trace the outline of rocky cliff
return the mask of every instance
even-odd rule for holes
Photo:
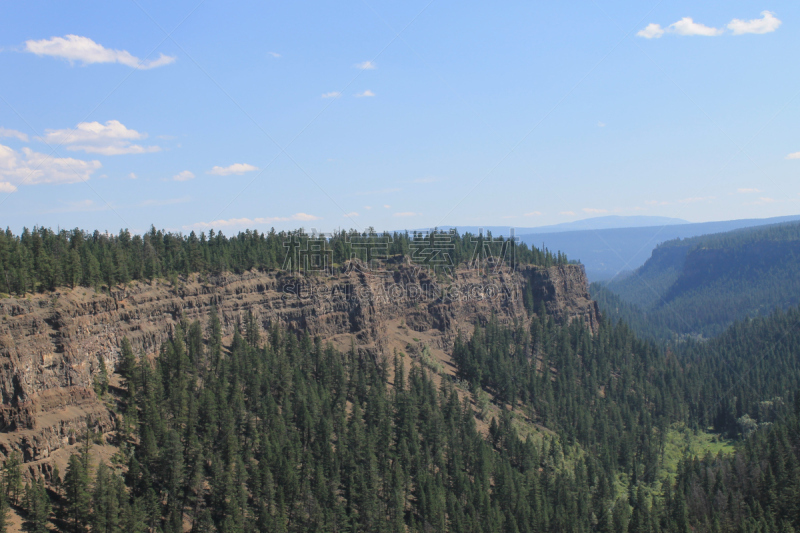
[[[435,276],[405,264],[387,272],[367,272],[357,266],[347,273],[330,276],[302,276],[253,272],[204,278],[194,275],[174,286],[162,280],[134,283],[114,288],[106,295],[85,288],[0,300],[0,456],[19,449],[27,463],[46,460],[53,451],[70,444],[89,424],[95,431],[113,431],[115,418],[94,393],[93,381],[103,361],[110,371],[116,367],[121,339],[127,335],[137,352],[153,354],[182,318],[205,321],[215,306],[228,336],[244,313],[251,310],[265,328],[277,323],[321,337],[347,349],[353,341],[357,348],[377,358],[391,351],[392,329],[398,323],[430,340],[437,348],[447,351],[459,331],[469,331],[475,321],[485,322],[494,314],[504,323],[528,320],[521,293],[529,285],[537,308],[542,301],[548,313],[560,321],[582,320],[595,330],[599,309],[589,296],[582,266],[531,267],[488,275],[475,270],[462,270],[453,277]]]

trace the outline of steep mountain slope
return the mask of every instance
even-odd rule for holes
[[[800,302],[800,223],[787,223],[666,242],[654,250],[650,259],[630,276],[612,282],[606,287],[625,302],[647,313],[649,325],[659,324],[678,334],[696,333],[706,335],[716,334],[733,321],[747,317],[767,314],[776,308],[788,308]],[[634,320],[629,312],[628,321]]]
[[[85,288],[68,289],[22,298],[0,299],[0,453],[6,457],[13,450],[21,451],[25,462],[45,461],[54,450],[71,445],[89,423],[95,431],[108,432],[116,426],[112,416],[96,396],[92,383],[105,366],[110,372],[117,366],[121,339],[128,336],[135,351],[153,355],[183,319],[206,321],[213,309],[219,314],[224,335],[232,335],[245,312],[253,312],[263,329],[278,324],[331,342],[345,351],[354,343],[356,350],[376,360],[390,355],[394,346],[405,346],[407,338],[389,325],[402,321],[405,329],[425,334],[432,349],[438,352],[451,347],[459,330],[470,331],[474,322],[485,323],[494,315],[502,324],[525,323],[529,317],[523,305],[523,292],[560,322],[583,321],[596,330],[599,318],[596,305],[589,297],[581,265],[561,265],[548,268],[531,266],[487,276],[476,270],[464,270],[446,284],[412,265],[399,265],[392,272],[376,273],[354,271],[327,277],[298,277],[287,274],[252,272],[205,277],[190,275],[175,286],[162,280],[114,286],[108,295]]]

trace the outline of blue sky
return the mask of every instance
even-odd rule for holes
[[[530,227],[607,214],[672,216],[697,221],[789,215],[800,213],[800,77],[792,51],[800,49],[800,5],[789,1],[661,2],[504,3],[433,1],[318,3],[217,2],[135,2],[47,2],[3,3],[0,27],[0,223],[17,231],[26,226],[145,231],[151,224],[174,231],[313,228],[420,228],[438,225],[502,225]]]

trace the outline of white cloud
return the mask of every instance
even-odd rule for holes
[[[132,172],[127,175],[127,178],[133,180],[135,180],[139,177],[134,173]]]
[[[88,180],[93,173],[103,165],[98,161],[86,161],[70,158],[56,158],[24,148],[19,152],[0,144],[0,180],[20,184],[71,183]]]
[[[374,97],[375,95],[375,93],[368,89],[364,91],[355,95],[357,97]]]
[[[793,152],[795,153],[791,153],[786,156],[786,159],[791,159],[789,160],[796,159],[800,159],[800,152]]]
[[[156,152],[162,149],[157,146],[142,146],[131,141],[146,139],[147,134],[130,129],[117,120],[110,120],[103,124],[96,122],[83,122],[78,124],[75,129],[45,130],[45,136],[38,139],[49,144],[65,145],[69,151],[81,151],[105,155],[138,154]]]
[[[762,192],[762,191],[756,188],[738,188],[737,191],[739,193],[746,193],[744,194],[751,193],[757,193]]]
[[[21,141],[28,142],[28,135],[24,133],[14,130],[0,127],[0,138],[5,137],[14,137]]]
[[[368,60],[361,63],[355,65],[356,68],[363,70],[372,70],[376,68],[376,66],[374,62]]]
[[[572,211],[563,211],[558,214],[564,215],[568,215],[573,216],[576,214]]]
[[[421,215],[421,213],[411,212],[398,212],[393,214],[393,216],[398,217],[410,217],[417,216]]]
[[[679,21],[672,24],[668,27],[667,31],[685,36],[717,36],[722,34],[723,30],[703,25],[703,24],[694,22],[691,17],[684,17]]]
[[[48,213],[58,213],[81,212],[89,212],[106,211],[110,209],[109,204],[99,205],[92,200],[88,199],[76,201],[61,202],[63,206],[45,212]]]
[[[535,211],[527,213],[526,213],[522,216],[529,217],[536,216],[540,216],[543,214],[539,211]]]
[[[316,216],[300,212],[293,215],[291,217],[292,220],[307,221],[312,221],[319,220],[322,218]]]
[[[387,209],[390,209],[391,207],[390,205],[386,204],[384,204],[383,207]]]
[[[597,125],[598,127],[602,128],[606,126],[606,124],[602,122],[598,122]]]
[[[762,197],[759,199],[761,203],[772,203],[776,202],[776,200],[772,198],[766,197]]]
[[[352,217],[356,217],[359,216],[359,213],[355,212],[351,212],[343,215],[343,216],[348,218]]]
[[[746,21],[738,19],[734,19],[726,26],[731,30],[734,35],[751,34],[763,34],[775,31],[783,22],[776,18],[772,12],[768,11],[761,11],[762,18]]]
[[[17,187],[12,184],[8,182],[1,182],[0,180],[0,193],[12,193],[16,191]]]
[[[136,207],[158,207],[177,204],[186,203],[191,201],[191,197],[180,197],[182,198],[162,199],[150,199],[140,202]]]
[[[655,23],[651,23],[646,27],[638,32],[637,31],[637,36],[649,39],[655,38],[659,38],[663,35],[665,31],[660,25]]]
[[[300,212],[288,217],[272,217],[244,218],[222,219],[209,222],[200,222],[182,227],[185,229],[223,228],[226,227],[243,227],[247,226],[271,224],[277,222],[302,221],[313,221],[322,219],[316,216]]]
[[[718,36],[725,32],[721,29],[706,26],[700,23],[695,23],[691,17],[685,17],[680,20],[670,25],[666,28],[662,28],[659,24],[652,23],[643,29],[637,32],[637,36],[649,39],[662,37],[666,33],[672,33],[685,36]]]
[[[582,210],[587,213],[594,214],[601,214],[606,213],[609,211],[605,209],[589,208],[583,208]]]
[[[175,61],[175,57],[162,54],[155,60],[141,60],[124,50],[116,50],[106,48],[89,38],[75,35],[67,35],[63,37],[54,37],[50,39],[36,40],[29,40],[25,42],[25,50],[40,56],[48,56],[66,59],[70,62],[79,61],[86,65],[96,63],[119,63],[134,68],[145,70],[170,64]]]
[[[367,191],[360,191],[353,194],[360,196],[368,195],[387,194],[403,191],[401,188],[388,188],[384,189]]]
[[[715,199],[714,195],[708,197],[692,197],[679,200],[679,203],[694,203],[706,201]]]
[[[241,175],[247,172],[256,171],[259,168],[249,164],[240,163],[236,163],[226,167],[214,166],[210,171],[206,172],[211,175],[226,176],[234,174],[237,175]]]
[[[281,54],[273,51],[268,52],[268,54],[274,58],[280,58],[281,56]]]
[[[178,181],[187,181],[193,179],[195,176],[191,171],[187,170],[185,170],[173,176],[173,180]]]
[[[321,96],[323,99],[332,98],[338,98],[341,96],[341,92],[336,91],[332,91],[332,92],[323,93]]]

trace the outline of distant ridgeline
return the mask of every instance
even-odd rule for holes
[[[594,283],[592,293],[607,316],[621,318],[643,333],[663,337],[673,334],[700,334],[705,336],[716,335],[732,322],[748,317],[768,314],[776,308],[784,309],[800,304],[800,223],[793,222],[745,229],[681,240],[677,239],[663,243],[653,251],[651,258],[630,276],[612,282],[605,287]]]
[[[118,235],[74,229],[55,232],[47,228],[24,229],[21,235],[14,235],[10,230],[0,231],[0,292],[11,294],[52,290],[60,286],[84,286],[97,288],[135,280],[162,278],[199,273],[243,272],[251,269],[272,270],[303,267],[304,258],[330,269],[342,269],[348,260],[397,262],[405,257],[418,265],[445,268],[459,267],[473,261],[477,254],[514,259],[517,263],[544,266],[568,263],[566,255],[509,241],[501,237],[442,231],[391,233],[344,231],[318,236],[302,231],[260,233],[256,230],[248,230],[229,237],[213,230],[197,235],[194,231],[187,235],[153,229],[143,235],[133,235],[127,230],[121,230]]]

